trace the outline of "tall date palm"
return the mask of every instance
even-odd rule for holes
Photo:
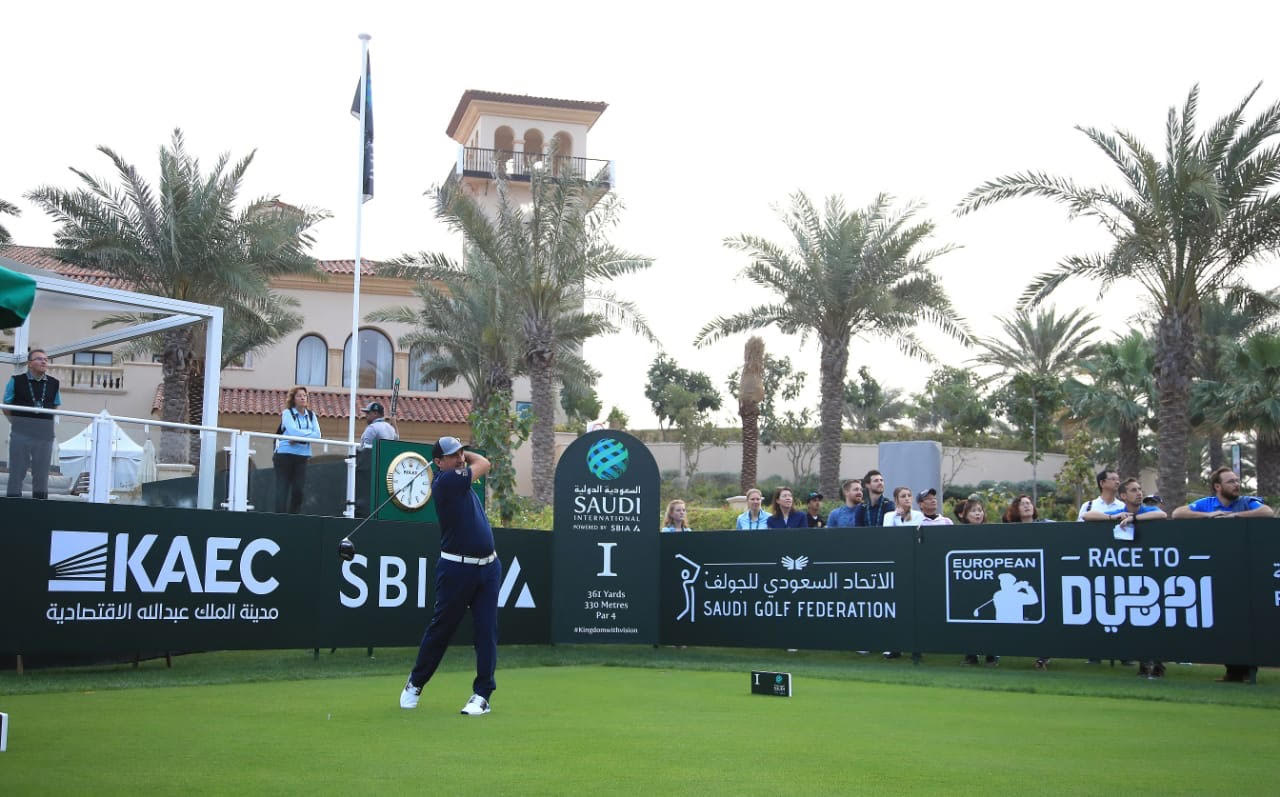
[[[923,321],[962,341],[969,342],[964,321],[956,314],[929,264],[952,247],[920,248],[935,228],[931,222],[914,220],[919,208],[914,203],[895,211],[891,197],[882,193],[864,208],[850,210],[840,196],[830,196],[821,212],[802,191],[791,195],[791,207],[781,216],[793,239],[791,249],[756,235],[744,234],[724,240],[727,247],[747,254],[752,261],[741,274],[773,294],[774,301],[734,315],[713,318],[696,336],[695,345],[703,346],[727,335],[772,326],[787,334],[814,335],[819,341],[821,362],[819,472],[821,491],[838,496],[842,413],[850,343],[853,334],[890,338],[907,354],[927,358],[928,353],[913,332]]]
[[[1274,141],[1280,133],[1280,103],[1271,104],[1250,122],[1244,113],[1260,87],[1255,87],[1235,107],[1203,131],[1197,131],[1199,88],[1193,86],[1180,110],[1175,106],[1168,111],[1163,154],[1155,153],[1127,131],[1078,128],[1111,161],[1123,179],[1123,186],[1083,186],[1068,178],[1030,171],[997,178],[974,189],[956,208],[962,214],[1014,197],[1044,197],[1064,206],[1071,216],[1096,220],[1113,239],[1107,251],[1070,256],[1053,269],[1034,278],[1022,296],[1025,304],[1035,305],[1072,277],[1098,280],[1105,291],[1120,282],[1136,282],[1138,294],[1156,311],[1155,340],[1159,490],[1166,501],[1176,504],[1185,500],[1191,388],[1195,372],[1203,300],[1221,289],[1233,289],[1247,296],[1257,292],[1244,281],[1244,269],[1280,247],[1280,152]]]
[[[310,229],[327,214],[283,204],[274,196],[260,198],[237,210],[237,201],[253,153],[232,164],[229,154],[222,154],[208,173],[203,172],[198,158],[187,150],[182,132],[174,130],[170,144],[159,152],[159,181],[153,188],[133,165],[105,145],[97,149],[111,161],[118,185],[72,167],[81,184],[76,190],[43,185],[25,195],[59,224],[55,237],[59,259],[110,273],[143,293],[224,307],[226,331],[221,362],[277,340],[302,323],[294,301],[273,292],[269,280],[280,274],[318,274],[315,260],[306,253],[312,242]],[[162,332],[162,421],[187,422],[188,384],[195,369],[192,326]],[[183,433],[162,433],[160,456],[166,462],[187,462],[186,441]],[[138,320],[134,316],[118,315],[108,321]]]
[[[581,344],[592,337],[617,331],[621,322],[652,341],[653,335],[635,306],[602,286],[616,278],[649,267],[651,259],[624,251],[609,242],[608,233],[620,217],[622,205],[612,193],[601,197],[598,184],[571,174],[557,174],[535,169],[530,172],[530,201],[522,206],[509,195],[507,178],[500,175],[496,181],[498,200],[493,218],[452,179],[438,191],[438,217],[465,236],[468,246],[498,271],[518,334],[521,358],[530,379],[534,420],[531,432],[534,498],[545,503],[552,502],[554,480],[556,384],[563,381],[560,363],[575,356]]]

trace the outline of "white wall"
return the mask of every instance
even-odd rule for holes
[[[942,473],[944,485],[957,484],[973,485],[985,480],[1004,481],[1022,481],[1032,479],[1031,464],[1025,461],[1028,452],[981,448],[962,448],[943,446]],[[859,477],[878,466],[878,449],[877,445],[843,444],[841,452],[841,479]],[[698,464],[698,472],[741,472],[741,444],[733,443],[726,446],[703,449]],[[791,481],[793,473],[784,449],[780,447],[770,450],[762,445],[759,450],[757,473],[761,480],[776,475]],[[661,471],[682,469],[683,457],[678,442],[648,443]],[[1052,481],[1065,463],[1066,455],[1049,453],[1037,464],[1037,477],[1043,481]],[[1144,469],[1141,478],[1144,490],[1151,492],[1155,490],[1155,469]],[[886,473],[886,481],[890,488],[897,485],[892,474]]]

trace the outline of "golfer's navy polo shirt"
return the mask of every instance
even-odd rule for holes
[[[494,539],[491,527],[478,498],[471,488],[471,471],[468,466],[460,470],[439,471],[432,481],[432,496],[441,528],[441,550],[446,553],[475,557],[485,557],[494,552]]]

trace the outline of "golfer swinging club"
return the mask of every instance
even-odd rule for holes
[[[423,687],[434,674],[449,643],[467,608],[473,612],[477,675],[473,684],[474,693],[460,711],[465,715],[475,716],[490,713],[489,697],[496,687],[494,678],[497,653],[497,604],[502,576],[502,566],[495,553],[493,533],[479,500],[472,489],[472,481],[487,474],[492,464],[484,457],[465,448],[455,437],[442,437],[433,447],[432,457],[437,471],[432,483],[432,494],[441,530],[441,551],[436,570],[436,592],[433,616],[422,640],[415,665],[401,694],[400,706],[405,709],[416,708]]]

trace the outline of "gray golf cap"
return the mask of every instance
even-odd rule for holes
[[[433,445],[433,458],[441,458],[455,453],[464,448],[464,445],[455,437],[447,436],[442,438]]]

